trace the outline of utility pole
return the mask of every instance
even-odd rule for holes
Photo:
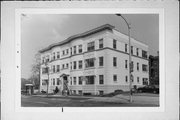
[[[116,14],[116,15],[121,17],[126,23],[128,28],[128,32],[129,44],[129,83],[130,81],[129,86],[130,94],[130,98],[129,102],[132,102],[132,80],[133,76],[132,75],[133,69],[133,65],[131,61],[132,61],[131,58],[131,45],[130,32],[130,28],[131,30],[130,25],[124,17],[120,14]]]

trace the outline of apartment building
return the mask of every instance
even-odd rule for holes
[[[72,36],[63,41],[49,46],[41,50],[40,49],[41,57],[41,63],[40,86],[40,90],[47,91],[47,85],[49,85],[49,92],[53,92],[53,91],[57,86],[60,91],[67,89],[73,94],[103,94],[112,92],[115,90],[120,90],[129,91],[129,45],[128,36],[119,32],[114,26],[107,24],[101,26],[83,33]],[[132,58],[134,69],[132,73],[133,76],[132,85],[136,85],[137,87],[149,84],[148,59],[148,47],[147,45],[132,38],[131,39],[131,48]]]
[[[149,58],[149,84],[154,85],[159,85],[159,54],[158,52],[157,56],[154,56],[150,55]]]

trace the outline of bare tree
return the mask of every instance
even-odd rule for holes
[[[40,82],[40,63],[41,65],[40,60],[41,60],[40,57],[40,53],[36,53],[38,54],[35,54],[35,58],[33,64],[32,63],[31,73],[31,77],[29,78],[35,86],[35,88],[39,88]]]

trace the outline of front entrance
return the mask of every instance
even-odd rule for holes
[[[59,77],[61,77],[62,83],[62,88],[61,86],[62,90],[61,88],[62,95],[69,95],[70,90],[68,84],[68,76],[70,75],[64,74],[63,74]]]

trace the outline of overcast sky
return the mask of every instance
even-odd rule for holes
[[[125,23],[122,18],[111,14],[103,14],[105,15],[99,14],[84,14],[74,15],[70,14],[66,15],[57,15],[59,14],[53,15],[37,15],[27,14],[22,16],[21,29],[21,64],[22,68],[21,69],[23,78],[29,78],[31,73],[31,66],[33,63],[34,57],[37,52],[41,49],[46,47],[51,44],[54,43],[64,40],[72,35],[78,34],[105,24],[110,24],[116,27],[116,29],[117,29],[123,33],[127,34],[127,27]],[[129,14],[127,15],[123,15],[131,25],[131,36],[140,41],[148,45],[149,47],[149,54],[152,55],[157,55],[157,51],[159,50],[159,32],[158,34],[159,28],[159,18],[157,14]]]

